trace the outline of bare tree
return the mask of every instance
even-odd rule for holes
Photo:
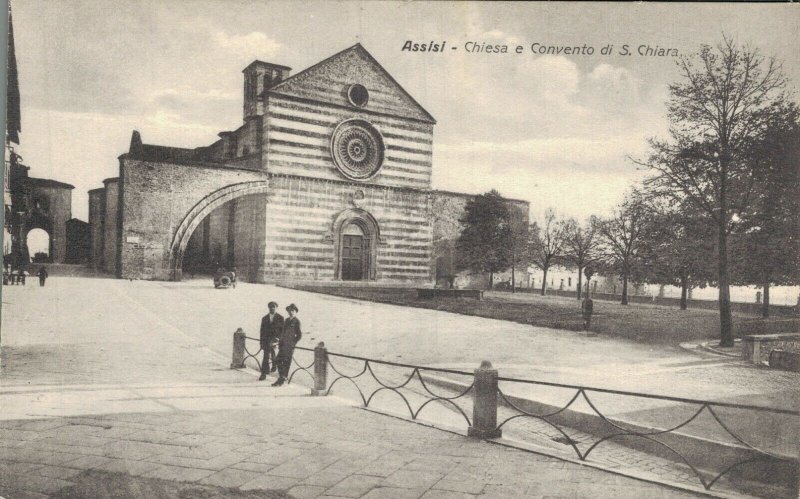
[[[543,271],[543,275],[541,293],[544,297],[546,293],[546,283],[547,273],[549,269],[555,262],[558,257],[562,254],[564,245],[565,223],[556,219],[555,211],[549,208],[545,212],[543,224],[541,227],[535,223],[531,225],[529,230],[530,240],[530,261]]]
[[[676,198],[688,200],[707,213],[715,223],[718,241],[718,268],[719,304],[722,346],[733,346],[733,336],[728,259],[728,237],[738,216],[747,209],[753,190],[753,170],[747,161],[746,146],[756,137],[762,135],[768,123],[785,99],[784,90],[786,83],[781,66],[775,59],[762,56],[757,49],[746,46],[739,47],[727,37],[715,48],[705,45],[697,53],[679,58],[677,62],[682,80],[671,85],[667,111],[671,124],[669,142],[650,141],[653,152],[646,164],[657,173],[650,181],[651,185]]]
[[[583,227],[574,219],[570,219],[565,222],[564,233],[564,259],[576,267],[578,272],[577,289],[577,299],[581,301],[582,295],[582,281],[583,271],[587,265],[594,261],[599,257],[598,246],[599,240],[597,236],[597,221],[596,217],[592,216]]]
[[[605,262],[608,268],[617,272],[623,280],[622,298],[621,302],[624,306],[628,304],[628,284],[629,278],[639,262],[638,260],[644,248],[645,237],[650,227],[651,211],[641,196],[635,191],[625,199],[610,218],[604,219],[597,224],[597,230],[600,237]]]

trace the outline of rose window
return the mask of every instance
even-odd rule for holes
[[[333,159],[340,172],[348,178],[354,180],[365,180],[370,178],[378,172],[382,165],[384,157],[384,147],[383,140],[379,132],[368,121],[357,119],[343,121],[335,128],[331,141],[331,148]]]

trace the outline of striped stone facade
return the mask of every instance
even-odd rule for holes
[[[462,203],[464,195],[434,191],[431,184],[434,119],[358,44],[292,76],[288,67],[256,61],[244,69],[244,124],[236,130],[220,132],[218,140],[205,148],[185,149],[143,144],[137,131],[133,135],[129,152],[120,157],[120,181],[106,184],[104,200],[105,218],[103,250],[104,266],[125,278],[180,279],[189,266],[191,271],[235,267],[240,279],[257,282],[298,280],[433,284],[436,262],[435,225],[445,223],[449,235],[454,221],[434,216],[435,207],[454,195]]]
[[[267,206],[267,234],[265,280],[307,279],[320,280],[342,280],[337,271],[336,241],[337,233],[336,220],[341,215],[367,213],[377,221],[379,232],[376,242],[376,261],[370,263],[374,272],[368,280],[391,281],[429,281],[431,277],[431,247],[432,227],[429,220],[430,200],[428,193],[404,189],[357,185],[327,180],[274,175],[270,183],[269,202]]]
[[[336,125],[347,119],[359,118],[367,121],[380,131],[385,143],[386,157],[380,172],[370,184],[397,187],[405,187],[424,190],[431,189],[433,128],[432,124],[374,115],[363,112],[335,107],[327,104],[310,104],[294,101],[279,95],[270,97],[268,107],[269,113],[266,117],[265,136],[267,140],[264,157],[266,169],[273,174],[297,175],[332,180],[342,180],[342,175],[336,168],[331,158],[330,148],[331,134]]]

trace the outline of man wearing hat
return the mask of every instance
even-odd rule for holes
[[[288,377],[294,350],[296,343],[301,339],[302,335],[300,322],[296,315],[299,310],[295,304],[290,304],[286,309],[290,317],[283,322],[283,330],[279,338],[279,349],[276,361],[278,367],[279,379],[271,386],[282,386],[286,381]]]
[[[272,300],[268,305],[269,313],[262,318],[260,332],[260,346],[264,353],[261,365],[261,375],[259,380],[264,381],[268,373],[276,371],[276,358],[274,344],[282,333],[284,325],[284,319],[282,315],[276,312],[278,304]],[[273,366],[270,370],[270,362]]]

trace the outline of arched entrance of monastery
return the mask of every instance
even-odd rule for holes
[[[36,227],[29,230],[25,238],[27,249],[27,253],[32,263],[45,263],[52,262],[52,238],[50,233],[46,230],[40,227]]]
[[[336,217],[333,226],[333,236],[335,260],[334,278],[339,280],[354,281],[375,280],[377,276],[377,247],[381,241],[380,230],[377,222],[371,214],[360,208],[346,209]]]
[[[194,251],[189,250],[189,262],[192,270],[197,270],[198,259],[197,248],[199,246],[202,257],[200,263],[212,271],[215,265],[229,270],[238,265],[237,273],[246,280],[256,280],[255,270],[262,262],[258,261],[260,247],[263,261],[263,244],[266,228],[264,221],[266,205],[266,197],[269,187],[268,180],[239,183],[227,186],[206,196],[187,213],[176,230],[170,246],[168,260],[170,280],[178,281],[183,278],[184,257],[191,240]],[[216,238],[224,237],[225,242],[224,246],[211,243]],[[216,219],[223,221],[217,225],[211,226]]]

